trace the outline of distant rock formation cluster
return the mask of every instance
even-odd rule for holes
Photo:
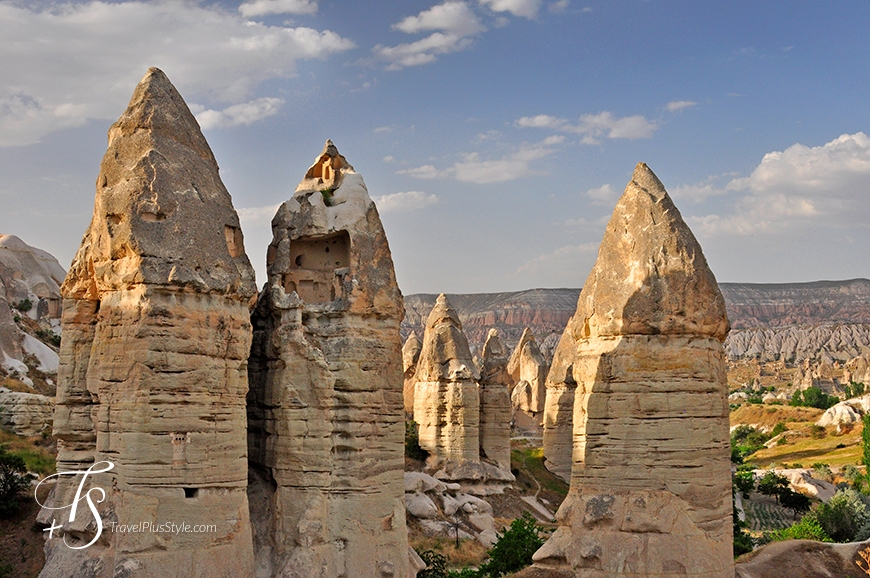
[[[41,577],[125,578],[198,577],[366,578],[413,577],[422,566],[406,541],[403,471],[402,360],[399,330],[403,306],[383,228],[362,179],[329,142],[294,194],[277,212],[268,256],[269,280],[258,298],[237,215],[208,144],[183,99],[161,71],[151,68],[135,91],[125,114],[109,129],[109,144],[97,181],[94,215],[63,286],[63,327],[54,433],[58,440],[58,471],[83,471],[94,465],[106,470],[90,476],[81,488],[79,476],[61,476],[37,520],[52,527]],[[94,505],[105,524],[180,523],[210,530],[178,532],[101,530],[81,503],[76,518],[63,512],[85,492],[100,490],[105,496]]]
[[[580,295],[576,313],[568,323],[554,360],[551,391],[561,399],[547,404],[548,410],[559,410],[558,416],[545,419],[548,426],[566,418],[567,368],[573,373],[573,457],[552,454],[567,451],[562,432],[548,438],[544,452],[561,466],[571,459],[571,491],[556,516],[561,526],[533,558],[541,565],[570,569],[575,577],[636,576],[675,576],[733,578],[728,410],[723,343],[729,329],[724,300],[699,246],[657,177],[641,162],[634,173],[609,222],[595,264]]]

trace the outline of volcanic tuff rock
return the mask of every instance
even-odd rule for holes
[[[66,273],[53,256],[46,252],[28,245],[14,235],[0,234],[0,376],[8,374],[26,383],[30,381],[27,375],[30,368],[25,362],[28,353],[37,357],[41,370],[52,373],[57,370],[57,354],[55,348],[46,345],[29,333],[39,329],[52,331],[59,326],[61,305],[60,286]],[[32,305],[29,311],[22,311],[14,307],[23,301],[30,301]],[[17,323],[13,320],[17,317],[31,319],[26,323]]]
[[[870,386],[870,348],[863,350],[863,353],[848,361],[844,367],[844,382],[859,382]]]
[[[557,515],[560,528],[533,557],[539,562],[573,569],[575,576],[587,578],[611,576],[733,578],[727,387],[722,345],[729,328],[724,301],[698,244],[656,176],[641,162],[615,209],[600,246],[598,258],[580,296],[576,312],[566,328],[577,345],[572,370],[577,383],[573,418],[575,440],[570,492]]]
[[[511,397],[513,408],[535,414],[543,412],[546,392],[545,383],[548,370],[548,366],[531,331],[526,327],[508,362],[507,369],[512,381]]]
[[[31,436],[39,434],[43,432],[50,433],[54,408],[54,398],[41,395],[21,392],[16,392],[0,387],[0,427],[9,430],[18,435]]]
[[[835,361],[846,361],[859,355],[865,350],[870,350],[870,324],[837,324],[828,323],[812,326],[766,327],[732,331],[726,341],[726,353],[729,359],[756,358],[762,361],[784,360],[790,363],[799,363],[806,359],[831,363]]]
[[[408,549],[403,484],[402,346],[399,331],[403,311],[389,247],[375,206],[361,177],[329,140],[291,199],[282,204],[272,222],[273,238],[267,253],[268,279],[253,314],[254,340],[250,361],[250,384],[248,421],[252,484],[250,494],[257,559],[257,575],[287,578],[332,578],[343,576],[359,578],[404,577],[410,575],[414,554]]]
[[[111,460],[115,469],[87,479],[107,493],[98,510],[107,524],[160,523],[215,524],[215,533],[116,533],[104,528],[98,542],[82,550],[69,549],[65,542],[82,547],[95,536],[96,526],[84,507],[72,523],[63,510],[42,509],[40,523],[63,522],[64,538],[48,538],[42,578],[91,577],[245,577],[253,571],[252,539],[248,517],[245,418],[246,368],[251,336],[248,304],[255,293],[254,273],[244,250],[238,217],[220,177],[214,157],[184,101],[160,69],[151,68],[136,88],[127,110],[108,132],[108,146],[98,177],[93,218],[62,287],[64,334],[53,432],[58,441],[57,471],[84,470],[96,461]],[[47,505],[58,508],[72,504],[80,477],[62,475]]]
[[[423,344],[417,366],[414,402],[414,419],[418,424],[420,446],[429,453],[426,465],[432,469],[442,468],[455,474],[446,477],[457,479],[466,474],[465,469],[479,465],[479,435],[480,401],[477,382],[480,375],[473,361],[458,316],[446,297],[442,294],[438,298],[428,318],[423,338]],[[455,471],[464,466],[462,473]]]
[[[412,331],[405,342],[402,349],[403,369],[404,374],[403,389],[404,409],[406,414],[413,415],[414,407],[414,390],[416,381],[415,376],[417,364],[422,347],[416,333]]]
[[[480,454],[494,461],[504,470],[510,471],[510,425],[511,407],[509,389],[511,381],[507,369],[508,358],[506,349],[501,342],[497,329],[491,329],[483,348],[479,384],[480,406]]]
[[[543,450],[547,469],[564,480],[569,482],[572,468],[573,428],[573,417],[576,382],[573,375],[573,365],[577,345],[570,331],[564,331],[555,351],[552,363],[545,382],[546,387],[543,426]]]

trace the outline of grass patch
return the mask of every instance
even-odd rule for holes
[[[4,447],[9,454],[20,456],[25,461],[28,471],[36,473],[42,476],[56,472],[56,451],[53,438],[49,437],[35,436],[28,439],[0,429],[0,446]]]
[[[742,405],[730,414],[730,422],[731,426],[742,424],[771,429],[779,422],[784,422],[789,429],[795,429],[795,426],[805,425],[816,422],[824,411],[814,408],[783,406]]]
[[[426,550],[432,550],[445,556],[448,568],[457,569],[472,566],[476,567],[487,557],[488,549],[475,539],[461,539],[457,550],[454,538],[409,535],[409,545],[418,552]]]
[[[747,460],[760,467],[768,467],[772,464],[777,464],[799,462],[804,464],[822,462],[832,466],[839,466],[861,464],[862,450],[860,435],[861,428],[855,428],[850,433],[840,436],[828,435],[822,438],[804,437],[796,438],[785,445],[775,445],[768,449],[761,449],[750,456]]]
[[[511,449],[511,464],[512,470],[516,469],[534,479],[538,481],[542,489],[550,491],[560,495],[564,498],[568,493],[569,485],[565,482],[547,470],[544,463],[543,449],[538,447],[521,447]]]

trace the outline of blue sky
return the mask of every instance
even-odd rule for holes
[[[92,214],[94,187],[109,125],[122,113],[134,87],[149,66],[162,67],[197,115],[242,219],[247,249],[262,284],[270,220],[329,137],[364,177],[385,224],[403,292],[486,292],[582,285],[591,267],[609,214],[638,161],[647,162],[668,189],[701,244],[720,282],[790,282],[870,276],[870,18],[870,1],[816,2],[745,2],[526,0],[355,2],[315,0],[53,2],[0,0],[0,230],[53,253],[67,267]]]

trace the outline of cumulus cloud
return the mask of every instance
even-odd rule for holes
[[[406,212],[420,209],[437,204],[441,200],[434,194],[430,194],[420,191],[408,191],[378,196],[373,198],[381,214],[396,212]]]
[[[252,2],[245,2],[239,6],[238,10],[244,17],[250,17],[261,16],[271,14],[315,14],[318,9],[318,5],[317,0],[256,0]]]
[[[293,77],[299,60],[325,57],[355,47],[352,42],[331,31],[320,31],[304,27],[286,28],[247,21],[243,16],[203,3],[174,0],[115,2],[90,1],[27,6],[0,2],[0,128],[0,147],[35,143],[48,132],[85,123],[89,119],[114,119],[122,112],[134,86],[151,65],[163,68],[188,101],[236,104],[250,101],[255,89],[266,79]]]
[[[870,137],[860,132],[852,135],[845,134],[821,146],[813,147],[796,144],[784,150],[766,154],[749,176],[732,179],[725,187],[728,196],[734,200],[732,213],[723,214],[715,213],[689,218],[692,223],[708,234],[749,234],[757,232],[771,232],[789,227],[816,224],[832,228],[853,227],[865,227],[870,217],[870,205],[866,202],[870,194]]]
[[[195,115],[202,129],[204,130],[242,125],[248,125],[254,122],[273,115],[277,113],[284,101],[283,99],[266,97],[244,103],[230,106],[220,111],[212,110],[202,110]]]
[[[666,104],[666,109],[671,112],[675,112],[681,110],[685,108],[689,108],[697,105],[697,102],[691,101],[672,101]]]
[[[569,5],[569,0],[558,0],[548,5],[549,11],[553,13],[561,13],[565,12]]]
[[[409,34],[435,30],[432,34],[418,41],[391,46],[377,45],[372,49],[375,57],[388,63],[387,69],[397,70],[407,67],[423,65],[435,62],[439,55],[465,50],[473,43],[472,37],[486,29],[464,1],[450,0],[421,12],[415,16],[410,16],[393,25],[393,28]]]
[[[420,167],[398,171],[398,174],[405,174],[419,179],[453,178],[459,181],[480,184],[503,182],[541,174],[543,172],[535,166],[535,162],[544,158],[555,152],[553,146],[561,143],[565,139],[560,135],[555,135],[537,143],[531,144],[525,143],[513,152],[498,159],[483,159],[479,153],[468,153],[451,167],[439,170],[432,165],[424,165]]]
[[[486,6],[491,10],[495,12],[508,12],[516,16],[532,19],[536,17],[542,2],[541,0],[479,0],[480,4]]]
[[[583,135],[581,141],[585,144],[598,144],[600,136],[612,139],[626,139],[631,140],[651,138],[658,127],[657,122],[648,120],[643,115],[636,115],[625,117],[617,117],[611,112],[605,111],[597,114],[587,114],[580,117],[578,123],[573,124],[566,119],[548,115],[541,115],[522,117],[515,121],[515,125],[521,128],[542,128]]]
[[[610,184],[606,184],[600,187],[590,189],[584,194],[592,200],[593,204],[606,205],[611,205],[616,198],[618,193]]]

